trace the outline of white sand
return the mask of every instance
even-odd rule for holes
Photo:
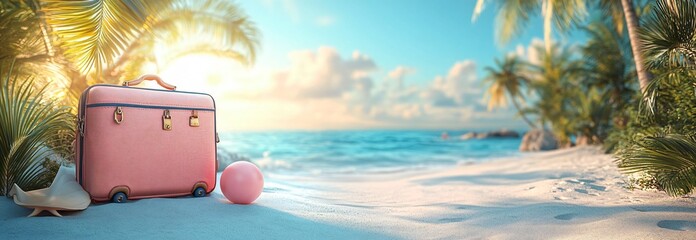
[[[30,238],[70,239],[77,237],[103,239],[122,239],[149,237],[184,239],[212,238],[328,239],[368,239],[391,238],[426,239],[696,239],[696,200],[692,198],[671,198],[661,192],[628,191],[610,156],[600,154],[597,148],[586,147],[542,153],[530,154],[520,158],[503,159],[484,163],[459,166],[453,169],[403,174],[304,177],[268,174],[264,193],[254,205],[244,206],[229,204],[218,191],[206,198],[147,199],[121,204],[94,204],[82,212],[66,213],[63,219],[48,216],[25,218],[32,211],[17,206],[9,199],[0,197],[0,239]]]

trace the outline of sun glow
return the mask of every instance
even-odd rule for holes
[[[173,61],[169,64],[160,69],[159,75],[167,82],[177,86],[177,90],[184,91],[204,92],[216,95],[224,94],[224,92],[240,88],[240,82],[235,80],[235,75],[247,70],[241,64],[232,60],[209,55],[191,55],[185,56]],[[157,71],[155,66],[154,72]]]
[[[232,59],[206,54],[192,54],[174,60],[165,65],[158,68],[156,64],[143,66],[143,71],[147,73],[156,73],[166,82],[176,86],[178,91],[199,92],[211,94],[216,101],[218,125],[219,132],[231,129],[242,129],[259,128],[258,124],[259,120],[253,116],[265,115],[258,112],[260,102],[256,95],[263,86],[263,72],[257,68],[249,68]],[[161,88],[154,82],[148,82],[142,87],[151,88]],[[234,121],[225,121],[229,119],[234,119]]]

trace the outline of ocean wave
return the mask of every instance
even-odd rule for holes
[[[518,154],[519,139],[487,139],[472,141],[442,141],[439,137],[440,132],[420,131],[338,131],[336,132],[279,132],[257,133],[230,133],[224,134],[226,141],[219,144],[219,157],[221,169],[236,161],[251,161],[265,171],[294,174],[343,174],[385,172],[397,172],[463,165]]]
[[[293,167],[292,164],[286,161],[280,160],[276,160],[270,157],[270,152],[267,151],[263,153],[263,157],[260,159],[252,161],[254,163],[260,168],[263,169],[268,169],[272,170],[281,169],[290,169]]]
[[[270,152],[267,151],[263,153],[263,157],[256,159],[252,159],[246,156],[239,153],[235,153],[225,149],[226,148],[218,148],[218,171],[223,171],[226,167],[235,162],[240,161],[246,161],[251,162],[258,166],[261,169],[267,170],[290,169],[294,166],[290,163],[282,160],[277,160],[270,157]]]

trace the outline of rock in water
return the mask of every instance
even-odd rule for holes
[[[554,134],[548,130],[540,129],[533,129],[528,132],[524,135],[521,143],[519,149],[521,151],[540,151],[553,150],[558,148],[558,142]]]
[[[476,136],[477,139],[485,139],[491,137],[493,137],[488,133],[478,133]]]
[[[502,130],[492,131],[487,133],[488,135],[488,137],[505,138],[519,138],[519,134],[517,132],[510,130],[504,129],[500,129]]]
[[[460,137],[461,140],[478,139],[499,138],[519,138],[519,134],[517,132],[505,129],[500,129],[502,130],[498,130],[480,133],[474,132],[469,132],[465,134]]]
[[[462,140],[464,140],[473,139],[477,137],[477,133],[475,132],[467,132],[469,133],[464,134],[459,138]]]

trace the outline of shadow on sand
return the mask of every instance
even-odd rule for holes
[[[80,238],[103,239],[148,239],[152,238],[165,239],[333,239],[388,239],[392,237],[361,230],[309,220],[280,210],[257,204],[249,205],[236,205],[220,200],[218,195],[202,198],[170,198],[146,199],[120,204],[94,204],[84,211],[66,212],[63,218],[52,217],[44,215],[32,218],[26,217],[31,210],[16,206],[9,197],[0,199],[0,231],[3,235],[2,239],[73,239]]]

